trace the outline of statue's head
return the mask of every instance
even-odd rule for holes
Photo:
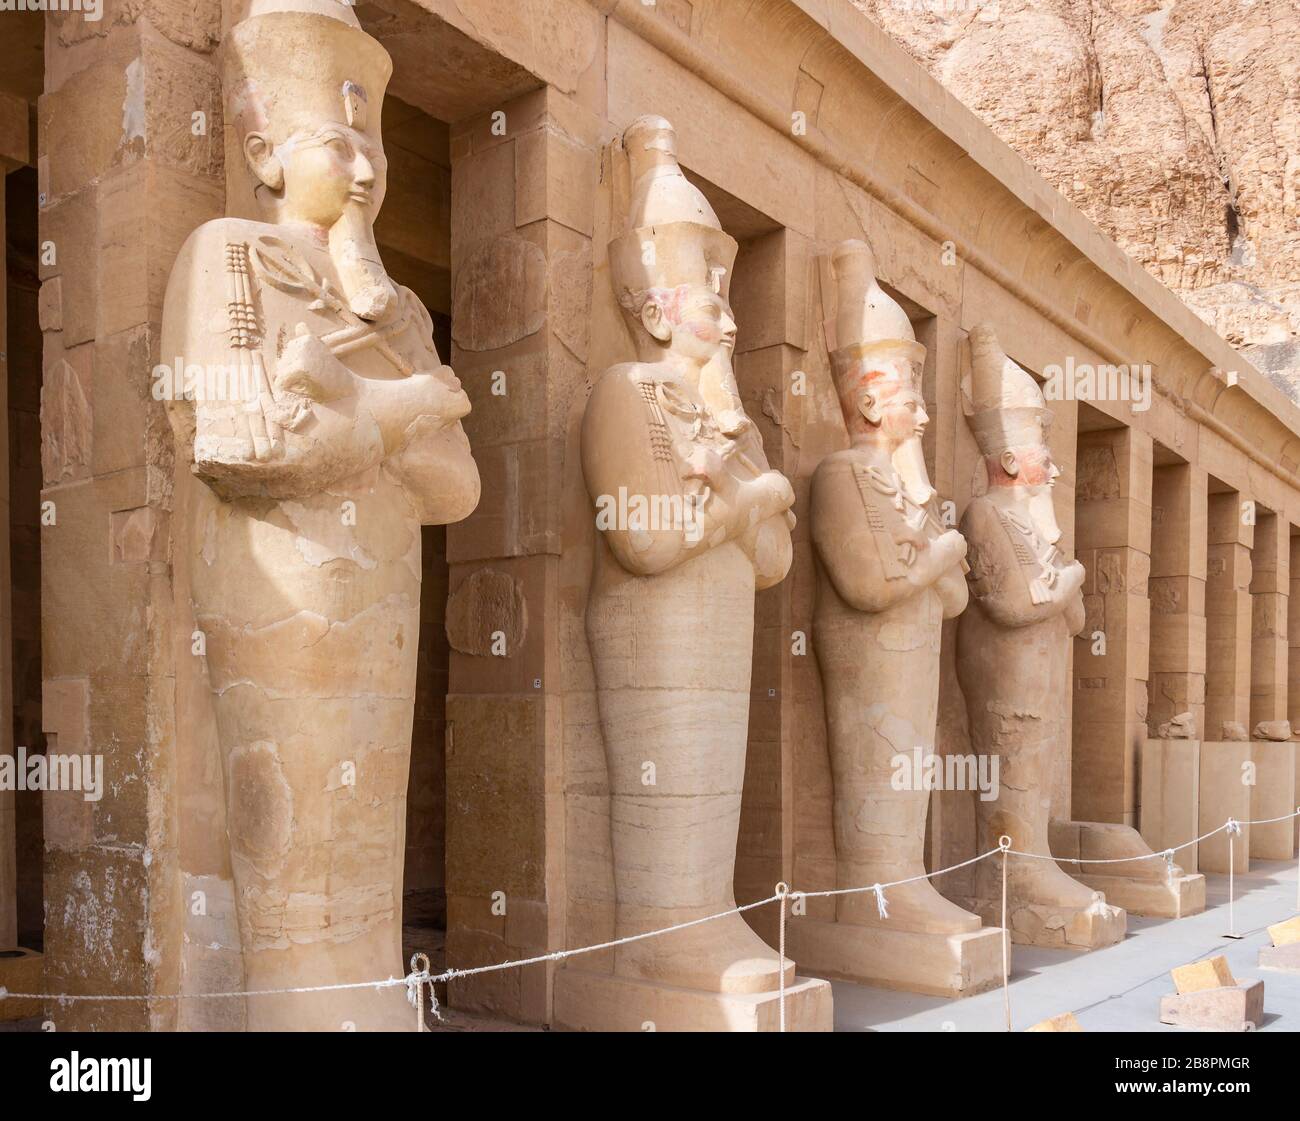
[[[252,0],[247,16],[231,28],[223,48],[228,111],[260,205],[277,221],[301,221],[328,231],[352,208],[358,208],[372,220],[382,203],[386,187],[386,167],[380,131],[381,108],[392,65],[386,50],[362,30],[350,5],[339,0]]]
[[[1011,490],[1024,501],[1040,534],[1054,544],[1062,536],[1054,513],[1053,488],[1061,472],[1053,460],[1048,443],[1051,417],[1036,379],[1006,355],[990,325],[980,323],[970,333],[972,371],[965,395],[969,423],[984,457],[990,489]]]
[[[388,54],[379,43],[364,32],[347,0],[238,0],[248,5],[247,15],[232,27],[223,44],[228,118],[234,132],[241,163],[262,217],[276,224],[296,225],[328,247],[351,310],[365,320],[378,321],[393,313],[399,302],[374,245],[373,224],[386,192],[386,167],[380,128],[383,98],[392,67]],[[228,184],[228,203],[238,210],[242,184],[233,165]]]
[[[835,349],[831,356],[835,383],[848,433],[856,443],[869,442],[890,454],[910,493],[922,502],[932,494],[924,459],[922,440],[929,420],[920,383],[926,348],[918,343],[906,311],[878,284],[872,252],[864,241],[850,240],[838,244],[831,257],[836,286]]]
[[[623,134],[632,181],[628,231],[608,246],[614,290],[629,323],[639,352],[645,357],[671,355],[702,371],[713,365],[729,371],[737,327],[729,302],[730,280],[738,243],[723,231],[713,209],[698,188],[685,178],[677,161],[675,131],[664,118],[649,116],[637,119]]]

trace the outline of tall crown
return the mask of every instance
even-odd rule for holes
[[[239,0],[246,13],[229,31],[223,43],[223,62],[228,114],[240,133],[266,131],[279,144],[299,130],[333,120],[378,138],[383,99],[393,66],[386,50],[362,29],[348,0]]]
[[[910,320],[902,306],[881,288],[876,276],[874,257],[868,244],[855,238],[839,243],[830,257],[836,283],[835,348],[831,355],[833,372],[842,397],[861,387],[880,389],[885,382],[916,389],[926,350],[916,339]]]
[[[969,424],[984,455],[997,455],[1008,448],[1038,444],[1051,417],[1038,383],[1030,374],[1005,354],[991,326],[979,323],[970,333],[972,372],[964,387],[963,403]]]
[[[609,243],[610,268],[616,290],[622,303],[624,295],[652,288],[671,288],[686,284],[709,286],[727,299],[738,243],[722,231],[718,218],[703,194],[685,177],[678,162],[675,129],[665,118],[645,115],[628,127],[622,140],[628,155],[632,180],[632,196],[628,218],[629,231]]]

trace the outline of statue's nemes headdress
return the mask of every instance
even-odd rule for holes
[[[1002,349],[992,328],[985,323],[973,328],[969,337],[972,365],[970,379],[963,387],[963,404],[970,427],[983,454],[990,457],[1012,447],[1034,446],[1041,443],[1051,419],[1042,391],[1034,377],[1008,357]]]
[[[839,243],[830,258],[836,282],[837,304],[835,349],[830,354],[837,391],[847,411],[856,409],[856,394],[865,388],[877,397],[896,389],[920,390],[920,380],[926,349],[918,342],[906,311],[878,283],[873,255],[867,243],[854,239]]]
[[[699,189],[687,180],[678,163],[675,130],[665,118],[644,115],[627,128],[623,141],[629,160],[632,183],[627,232],[609,243],[608,252],[612,280],[619,302],[629,313],[637,314],[646,295],[653,290],[672,290],[684,285],[707,286],[727,300],[738,244],[722,230],[715,212]]]
[[[247,15],[230,29],[223,44],[223,68],[229,118],[243,135],[253,131],[269,133],[272,142],[279,145],[303,129],[315,130],[324,122],[339,122],[378,139],[383,98],[393,67],[387,51],[362,29],[350,4],[340,0],[251,0]]]

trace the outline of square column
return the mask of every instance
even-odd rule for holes
[[[1233,736],[1244,739],[1250,728],[1252,605],[1250,590],[1252,571],[1251,555],[1255,528],[1252,508],[1240,492],[1228,491],[1208,495],[1208,544],[1206,598],[1207,660],[1205,729],[1198,730],[1207,743],[1225,739],[1224,724],[1238,726],[1230,730]]]
[[[193,905],[182,878],[183,850],[200,834],[178,778],[195,732],[193,720],[177,722],[178,684],[195,673],[190,634],[176,623],[177,592],[172,544],[175,442],[162,402],[153,399],[164,293],[174,258],[193,229],[223,212],[222,98],[216,57],[221,11],[209,2],[189,6],[185,22],[161,18],[167,3],[118,10],[85,42],[73,30],[73,16],[47,12],[45,91],[39,102],[39,237],[54,249],[40,260],[40,324],[43,331],[41,585],[42,718],[49,754],[87,753],[102,758],[104,797],[88,802],[78,790],[44,794],[45,989],[53,993],[176,995],[194,974],[186,972],[185,917]],[[172,1030],[183,1017],[177,1000],[47,1005],[57,1030]]]
[[[1200,736],[1205,728],[1207,501],[1207,477],[1204,471],[1191,463],[1155,467],[1153,474],[1151,576],[1149,586],[1151,632],[1148,724],[1153,737],[1160,725],[1180,713],[1191,710]]]
[[[447,527],[449,680],[446,715],[447,819],[446,824],[447,960],[460,967],[531,957],[600,938],[582,928],[565,932],[565,710],[573,676],[584,668],[560,657],[564,634],[583,625],[562,607],[590,571],[589,544],[579,560],[565,556],[566,443],[572,422],[571,401],[583,395],[591,293],[593,193],[600,174],[597,124],[587,109],[548,86],[451,125],[452,364],[474,406],[464,423],[482,479],[482,499],[469,518]],[[451,981],[450,1002],[456,1007],[536,1024],[550,1021],[555,965],[548,963]]]
[[[1205,834],[1223,825],[1230,818],[1240,821],[1250,821],[1253,786],[1245,780],[1250,773],[1254,745],[1247,741],[1208,741],[1201,744],[1199,784],[1199,823],[1197,835]],[[1234,870],[1239,873],[1249,869],[1252,826],[1243,825],[1240,836],[1231,836],[1224,830],[1200,842],[1198,847],[1199,867],[1202,872],[1227,873],[1229,869],[1229,845],[1233,847],[1232,859]]]
[[[1073,725],[1073,818],[1082,820],[1136,825],[1137,795],[1137,758],[1147,737],[1147,687],[1150,607],[1148,584],[1151,563],[1152,437],[1128,427],[1080,433],[1075,516],[1076,554],[1089,573],[1084,588],[1087,624],[1075,641]]]
[[[12,634],[9,568],[9,526],[10,522],[8,419],[0,429],[0,754],[13,756],[11,698],[12,680],[11,668]],[[17,905],[16,820],[15,791],[0,787],[0,951],[17,949]],[[9,372],[7,326],[7,268],[0,268],[0,416],[7,418]],[[0,248],[6,244],[5,203],[4,192],[0,189]],[[0,152],[0,174],[7,173],[11,166]],[[26,130],[26,108],[23,104],[23,126]]]
[[[1251,560],[1252,577],[1249,587],[1252,611],[1250,722],[1251,729],[1261,722],[1286,721],[1288,717],[1289,664],[1288,623],[1290,592],[1290,546],[1289,525],[1276,514],[1259,510],[1257,516]]]
[[[1288,645],[1288,716],[1294,729],[1300,730],[1300,537],[1296,536],[1296,527],[1288,525],[1288,544],[1290,556],[1287,641]],[[1296,755],[1296,783],[1293,793],[1292,809],[1300,806],[1300,741],[1293,744]],[[1300,840],[1300,818],[1294,823],[1294,837]]]

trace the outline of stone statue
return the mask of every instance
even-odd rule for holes
[[[1158,739],[1196,739],[1195,717],[1191,711],[1185,711],[1174,716],[1170,721],[1161,723],[1158,728]]]
[[[988,478],[987,492],[971,501],[960,525],[970,545],[970,586],[973,603],[959,623],[957,667],[969,715],[972,746],[979,753],[1000,756],[1000,790],[994,800],[976,800],[978,852],[996,848],[1003,834],[1019,852],[1049,855],[1050,808],[1054,771],[1069,740],[1070,638],[1084,627],[1083,565],[1066,557],[1057,546],[1061,536],[1053,504],[1053,488],[1059,473],[1046,442],[1051,417],[1034,377],[1006,357],[991,329],[981,324],[971,332],[972,376],[964,391],[969,423],[983,456]],[[1055,861],[1011,857],[1008,885],[1009,917],[1013,941],[1091,949],[1120,940],[1126,928],[1125,912],[1104,902],[1104,896],[1070,876]],[[1000,912],[1001,872],[998,860],[987,860],[976,866],[974,906],[986,917]]]
[[[1254,739],[1260,740],[1278,742],[1286,741],[1292,738],[1292,728],[1289,720],[1258,721],[1252,733]]]
[[[414,294],[388,278],[375,247],[371,226],[386,192],[380,114],[392,63],[382,47],[362,31],[350,6],[316,0],[257,1],[224,42],[228,116],[246,163],[230,174],[251,174],[264,221],[230,217],[206,223],[190,236],[175,263],[166,295],[162,348],[185,382],[164,387],[178,442],[178,548],[188,551],[192,601],[217,721],[246,988],[253,990],[352,982],[406,973],[400,949],[405,810],[414,699],[421,571],[421,526],[462,520],[479,501],[479,478],[462,425],[469,400],[434,348],[429,315]],[[414,1015],[403,988],[248,998],[247,1023],[251,1030],[414,1030]]]
[[[611,279],[633,337],[637,359],[608,369],[594,387],[582,422],[581,453],[586,484],[597,511],[598,543],[586,624],[594,665],[610,786],[617,936],[623,937],[733,908],[733,877],[747,744],[755,591],[781,581],[790,566],[793,491],[784,476],[768,467],[759,435],[741,406],[731,365],[737,329],[727,297],[738,243],[722,231],[711,206],[678,168],[675,131],[665,119],[649,116],[633,122],[623,137],[633,182],[628,231],[609,245]],[[617,949],[612,959],[615,977],[714,993],[762,993],[778,986],[778,957],[738,915]]]
[[[831,260],[838,289],[832,370],[851,445],[822,459],[813,479],[811,527],[819,568],[813,639],[823,683],[834,791],[833,818],[839,888],[859,887],[923,876],[925,828],[932,788],[916,774],[899,783],[899,759],[934,756],[942,622],[962,612],[968,600],[963,566],[967,543],[956,529],[943,526],[920,443],[928,420],[919,380],[925,354],[903,309],[877,284],[870,247],[859,240],[840,243]],[[834,925],[799,918],[792,925],[801,962],[817,972],[937,992],[971,992],[996,978],[998,933],[973,977],[956,937],[979,934],[981,920],[943,897],[930,880],[923,880],[888,890],[884,917],[874,893],[840,895]],[[949,982],[956,973],[968,975],[955,991]]]

